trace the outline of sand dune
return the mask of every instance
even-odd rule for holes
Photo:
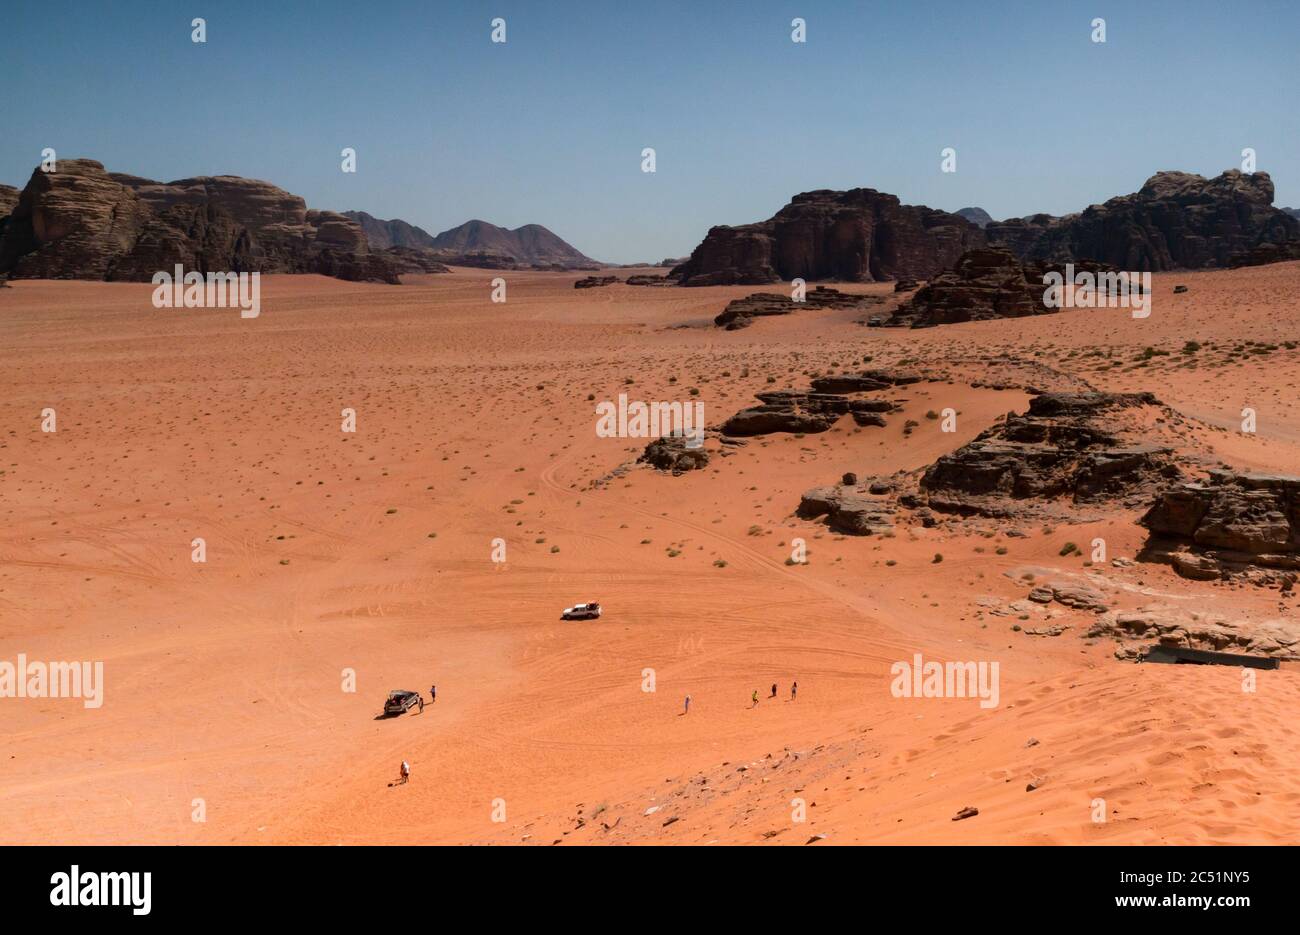
[[[1300,786],[1286,724],[1300,699],[1296,667],[1263,672],[1248,693],[1236,668],[1122,664],[1111,643],[1080,639],[1092,614],[1064,610],[1061,637],[1031,637],[989,608],[1025,597],[1019,568],[1102,578],[1116,607],[1159,600],[1256,619],[1292,615],[1295,600],[1276,591],[1184,580],[1164,566],[1086,567],[1060,547],[1103,535],[1113,556],[1134,556],[1144,537],[1130,512],[1081,527],[1025,526],[1023,537],[911,525],[893,538],[841,536],[792,514],[802,492],[851,471],[866,475],[919,469],[1027,402],[1025,388],[992,390],[1004,355],[1039,364],[1063,385],[1153,392],[1188,418],[1187,441],[1238,467],[1294,471],[1300,460],[1296,295],[1300,263],[1231,271],[1156,274],[1153,316],[1083,311],[914,331],[864,328],[843,311],[807,311],[724,333],[710,320],[749,287],[572,289],[574,273],[508,273],[508,303],[490,302],[492,271],[463,269],[390,287],[303,276],[265,277],[259,319],[225,309],[154,310],[149,285],[19,280],[0,296],[0,659],[103,660],[104,705],[86,710],[78,699],[4,701],[6,752],[0,759],[0,841],[7,843],[794,843],[1127,843],[1297,843]],[[860,365],[945,368],[948,379],[896,388],[904,410],[884,428],[858,428],[845,418],[826,434],[762,436],[682,477],[629,468],[646,441],[596,437],[593,399],[701,399],[711,424],[752,403],[754,393]],[[897,699],[890,694],[890,666],[919,652],[932,659],[998,661],[1001,704],[987,711],[974,699]],[[387,691],[438,685],[438,701],[421,714],[376,720]],[[605,605],[599,622],[560,622],[561,608],[593,598]],[[960,414],[957,432],[939,433],[924,415],[950,406]],[[807,539],[809,564],[787,565],[794,536]],[[1244,405],[1258,411],[1258,434],[1237,432]],[[888,283],[838,287],[897,299]],[[390,787],[403,757],[413,765],[410,784]],[[40,431],[44,408],[56,409],[58,432]],[[194,537],[206,539],[207,562],[190,561]],[[356,434],[339,431],[346,407],[356,409]],[[493,539],[506,541],[507,562],[492,562]],[[806,800],[807,821],[791,820],[794,798]]]

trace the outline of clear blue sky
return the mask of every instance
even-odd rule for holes
[[[1057,2],[815,2],[811,0],[708,2],[334,2],[140,2],[60,3],[5,0],[2,17],[6,87],[0,99],[0,181],[23,186],[47,145],[62,157],[91,156],[113,169],[160,179],[223,173],[266,179],[305,197],[309,206],[402,218],[436,233],[474,217],[507,226],[542,223],[589,255],[621,263],[689,253],[711,225],[767,218],[801,190],[866,186],[946,210],[979,205],[998,218],[1044,211],[1060,215],[1138,188],[1155,170],[1180,169],[1211,175],[1240,164],[1240,150],[1252,146],[1278,188],[1277,204],[1300,206],[1300,4],[1289,2]],[[347,145],[358,149],[358,173],[341,173],[339,151]],[[940,151],[949,145],[958,151],[958,172],[940,173]],[[506,17],[508,43],[489,42],[492,17]],[[190,42],[192,17],[207,17],[208,42]],[[807,19],[808,43],[790,42],[790,20]],[[640,172],[640,151],[657,149],[658,173]],[[1090,42],[1091,19],[1106,18],[1107,43]]]

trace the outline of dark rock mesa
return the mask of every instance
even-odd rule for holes
[[[1267,172],[1248,174],[1233,169],[1211,179],[1187,172],[1165,171],[1151,176],[1137,193],[1115,197],[1078,213],[1061,217],[1040,214],[988,224],[984,230],[990,244],[1006,246],[1024,260],[1066,261],[1089,259],[1122,271],[1157,271],[1231,266],[1234,258],[1263,245],[1300,241],[1300,220],[1284,210],[1273,207],[1274,186]]]
[[[926,278],[952,265],[966,248],[984,243],[982,231],[962,217],[926,207],[902,205],[897,197],[866,188],[841,192],[821,190],[798,194],[770,220],[735,227],[715,226],[686,261],[671,273],[686,286],[747,284],[758,285],[793,279],[867,282],[907,278]]]
[[[161,183],[133,176],[106,172],[100,163],[86,159],[64,159],[51,174],[36,169],[7,220],[0,243],[0,272],[19,278],[149,281],[158,270],[172,271],[176,264],[198,271],[317,273],[352,280],[397,283],[397,269],[385,256],[372,253],[359,226],[339,213],[308,209],[303,199],[264,182],[231,176],[203,177]]]

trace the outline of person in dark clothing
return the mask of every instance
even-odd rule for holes
[[[770,698],[775,698],[777,694],[777,689],[778,687],[776,683],[772,683],[771,689]]]
[[[791,698],[792,702],[795,698],[797,693],[797,682],[793,682],[791,689]]]

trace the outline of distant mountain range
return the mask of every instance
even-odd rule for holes
[[[602,265],[585,255],[543,226],[531,224],[511,230],[480,220],[471,220],[435,235],[399,219],[385,220],[376,218],[365,212],[349,211],[343,214],[360,225],[373,249],[400,247],[433,251],[440,261],[457,265],[486,266],[493,268],[532,267],[576,269],[595,269]]]
[[[983,209],[978,207],[967,207],[958,210],[956,214],[964,218],[982,229],[994,219]]]
[[[362,229],[370,246],[375,249],[384,249],[396,247],[432,249],[434,238],[424,230],[399,219],[389,220],[381,220],[363,211],[344,211],[343,215],[358,223]]]
[[[145,281],[177,264],[198,271],[313,273],[353,280],[398,283],[402,274],[446,273],[448,264],[494,269],[593,270],[602,266],[539,224],[509,230],[477,219],[435,235],[399,219],[381,220],[363,212],[338,213],[308,208],[303,199],[267,182],[231,176],[194,177],[165,182],[109,171],[92,159],[62,159],[54,172],[36,169],[22,190],[0,184],[0,277]],[[1273,208],[1274,187],[1268,173],[1244,174],[1234,169],[1213,178],[1169,170],[1150,177],[1140,190],[1059,218],[1044,214],[993,222],[981,208],[965,208],[955,214],[901,203],[898,197],[870,189],[818,190],[797,195],[771,219],[746,225],[713,227],[691,256],[676,264],[669,277],[684,285],[762,284],[784,279],[865,281],[927,279],[953,266],[966,251],[987,246],[1004,246],[1023,262],[1093,261],[1115,269],[1152,271],[1253,265],[1300,258],[1300,208]]]

